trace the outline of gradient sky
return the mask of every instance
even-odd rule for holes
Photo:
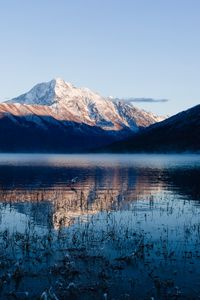
[[[145,97],[159,99],[169,99],[170,101],[162,103],[135,103],[136,105],[160,114],[172,114],[200,103],[200,1],[196,0],[7,0],[0,2],[0,77],[1,86],[0,93],[1,101],[18,95],[28,90],[36,83],[50,80],[56,77],[60,77],[78,86],[89,87],[105,96],[128,97]]]

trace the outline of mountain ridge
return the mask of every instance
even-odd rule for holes
[[[12,99],[5,102],[7,104],[22,104],[22,114],[32,106],[32,112],[35,113],[40,111],[40,115],[44,114],[43,110],[48,111],[55,119],[62,120],[66,120],[84,123],[88,125],[95,125],[107,130],[118,130],[123,129],[126,127],[135,132],[138,131],[138,127],[145,127],[150,125],[163,119],[163,117],[158,117],[153,114],[137,108],[131,105],[121,102],[123,101],[114,102],[107,98],[101,96],[97,93],[92,91],[87,88],[78,88],[73,85],[72,84],[61,79],[53,79],[51,81],[35,85],[31,90],[18,97]],[[20,106],[16,106],[16,111],[20,111]]]
[[[163,118],[135,107],[122,101],[114,102],[110,98],[103,97],[87,88],[77,88],[72,84],[61,79],[53,79],[51,81],[37,84],[29,91],[17,97],[0,104],[0,124],[6,131],[6,123],[11,132],[9,135],[11,140],[16,147],[12,146],[12,142],[9,142],[9,151],[20,149],[22,144],[24,150],[30,146],[26,146],[22,139],[32,145],[29,134],[33,136],[37,147],[34,146],[34,151],[50,151],[48,147],[48,142],[51,146],[51,151],[53,151],[53,146],[50,139],[49,131],[54,132],[54,136],[63,147],[63,148],[58,145],[53,145],[60,151],[81,151],[83,143],[86,145],[88,140],[88,149],[94,148],[100,145],[105,145],[117,140],[120,140],[138,132],[142,128],[150,125],[163,119]],[[43,136],[44,141],[46,133],[46,147],[40,144],[42,140],[37,138],[36,131],[38,136]],[[70,141],[62,141],[69,139],[78,147],[70,147]],[[79,139],[80,143],[73,141],[71,139]],[[0,150],[6,146],[0,144]],[[85,140],[80,138],[80,131]],[[3,131],[1,136],[5,139]],[[67,144],[67,150],[63,149]],[[94,141],[90,140],[93,135]]]
[[[102,151],[111,152],[168,152],[200,152],[200,104],[179,113],[166,119],[161,122],[154,124],[144,129],[136,135],[128,138],[120,143],[117,142]]]

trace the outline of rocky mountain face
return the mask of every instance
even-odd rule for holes
[[[185,111],[179,113],[163,121],[150,126],[148,128],[144,129],[136,135],[120,143],[117,142],[105,149],[103,149],[107,152],[168,152],[200,152],[200,104]]]
[[[113,101],[109,98],[105,98],[94,92],[86,88],[78,88],[69,83],[61,79],[54,79],[49,82],[37,84],[28,92],[20,96],[0,104],[0,151],[7,151],[69,152],[80,151],[86,151],[93,148],[109,144],[115,141],[120,140],[137,132],[141,129],[164,119],[152,114],[134,107],[130,104],[123,103],[123,101]]]

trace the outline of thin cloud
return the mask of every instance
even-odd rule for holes
[[[136,102],[137,103],[164,103],[170,101],[167,99],[161,99],[145,98],[110,98],[114,101],[122,101],[128,103]]]

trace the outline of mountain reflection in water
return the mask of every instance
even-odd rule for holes
[[[151,267],[147,273],[153,271],[153,267],[159,268],[157,276],[165,275],[165,280],[171,278],[170,269],[171,264],[166,266],[165,271],[161,272],[163,266],[159,266],[160,262],[156,257],[164,251],[160,244],[165,234],[165,247],[170,247],[166,251],[179,255],[191,251],[197,251],[197,245],[200,241],[197,227],[199,222],[200,186],[200,161],[198,155],[90,155],[1,155],[0,160],[0,228],[3,237],[6,230],[14,234],[27,232],[27,226],[34,228],[34,232],[41,236],[50,231],[55,235],[59,234],[60,230],[66,230],[69,239],[64,247],[72,247],[72,241],[69,237],[76,231],[76,238],[81,242],[81,246],[86,246],[84,238],[80,236],[87,226],[93,226],[95,232],[91,231],[96,244],[90,251],[96,252],[99,246],[103,244],[101,254],[111,260],[132,253],[135,241],[131,244],[132,235],[137,234],[147,236],[155,245],[149,258]],[[186,279],[190,277],[188,284],[182,282],[180,274],[175,276],[174,285],[181,285],[186,297],[194,296],[194,286],[190,286],[192,278],[196,290],[200,290],[196,283],[200,278],[199,270],[192,273],[184,274]],[[146,297],[141,287],[135,283],[135,288],[128,287],[122,279],[120,289],[123,297],[123,290],[127,288],[129,296],[134,289],[135,298]],[[118,242],[113,239],[111,247],[101,240],[115,225]],[[123,273],[124,277],[144,276],[144,269],[141,273],[135,266],[131,271],[130,266]],[[157,295],[158,291],[155,283],[149,283],[150,278],[146,278],[146,284],[152,297]],[[116,298],[115,275],[110,274],[111,279],[109,294]],[[186,272],[184,263],[178,260],[173,266],[174,272]],[[183,246],[183,235],[189,230],[191,238],[187,245]],[[118,249],[116,245],[123,236],[124,249]],[[74,278],[79,286],[84,285],[84,280]],[[193,261],[198,269],[200,263],[196,256]],[[45,289],[46,283],[40,283],[38,290]],[[56,254],[49,265],[57,263]],[[139,265],[144,268],[146,262],[140,260]],[[30,287],[30,293],[33,298],[37,297]],[[175,293],[171,285],[168,290],[171,294]],[[89,293],[85,293],[84,299],[90,299]],[[167,297],[162,290],[160,299]],[[54,246],[58,251],[59,245],[55,246],[58,242],[54,241]],[[125,231],[130,238],[125,240]],[[20,259],[24,259],[23,255],[19,254]],[[2,291],[2,299],[6,297]],[[28,285],[25,278],[24,286]],[[34,272],[40,272],[35,267]],[[77,180],[71,180],[77,176]],[[74,299],[80,299],[73,295]],[[96,296],[102,298],[101,294]]]

